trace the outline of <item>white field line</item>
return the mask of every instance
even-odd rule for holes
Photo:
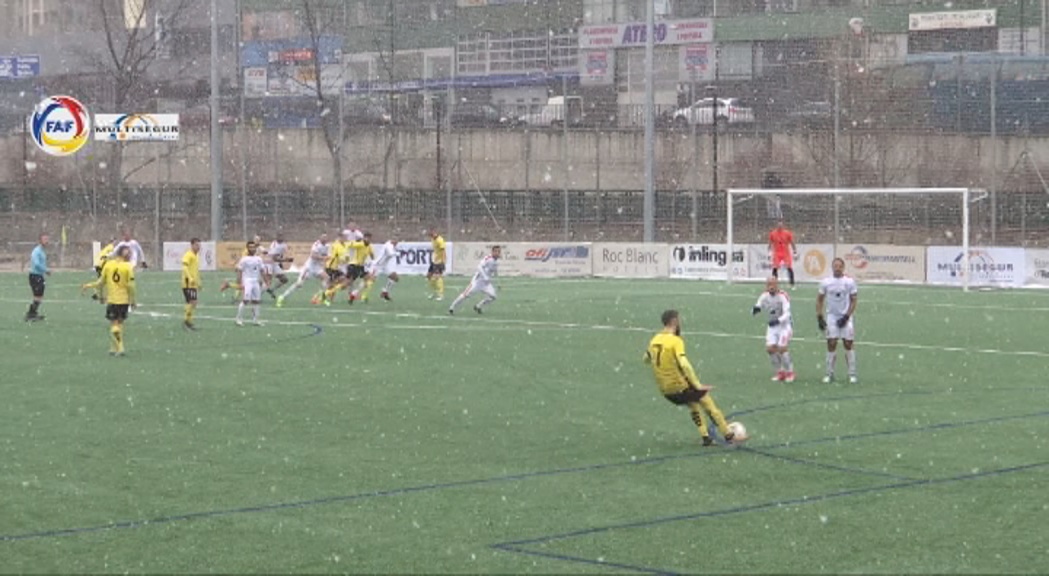
[[[599,330],[651,334],[656,330],[650,327],[599,325],[499,318],[471,315],[461,311],[462,316],[431,315],[363,310],[323,309],[285,306],[282,311],[321,311],[339,315],[354,314],[366,316],[391,317],[423,321],[462,322],[481,323],[489,330],[506,330],[508,326],[517,326],[529,329]],[[856,342],[860,347],[883,348],[939,352],[1045,358],[1049,358],[1049,352],[1041,351],[1010,350],[926,345],[921,344],[862,341]],[[317,321],[268,320],[263,317],[262,323],[293,326],[354,327],[436,330],[442,325],[408,328],[403,325],[387,324],[344,323]],[[683,335],[764,341],[764,335],[706,331],[686,331]],[[142,314],[164,314],[148,310],[154,308],[182,308],[181,304],[142,305]],[[822,338],[793,337],[793,342],[812,343],[823,343]],[[233,317],[204,316],[198,314],[197,318],[233,322]],[[51,304],[84,304],[81,300],[50,300]],[[232,306],[206,305],[197,308],[232,308]],[[0,299],[4,302],[20,302],[22,300]],[[446,324],[447,329],[459,329],[451,324]]]

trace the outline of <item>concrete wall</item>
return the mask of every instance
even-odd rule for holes
[[[472,131],[442,133],[441,167],[456,189],[492,190],[559,190],[566,185],[571,190],[643,190],[643,136],[641,132],[577,132],[567,135],[567,168],[562,162],[563,137],[559,131]],[[985,136],[851,133],[840,137],[839,166],[841,186],[991,186],[992,140]],[[224,178],[230,187],[238,186],[241,152],[247,165],[247,180],[252,189],[329,188],[333,180],[330,155],[319,130],[246,130],[225,133]],[[719,188],[760,186],[764,169],[775,169],[787,186],[830,186],[833,181],[832,139],[827,133],[802,134],[723,134],[719,136]],[[347,188],[435,189],[438,181],[437,136],[434,130],[374,131],[354,132],[346,142],[344,172]],[[25,179],[29,187],[87,188],[95,181],[103,185],[113,150],[108,143],[92,143],[73,158],[47,157],[19,134],[0,138],[0,187],[19,188]],[[177,145],[146,143],[127,145],[122,166],[129,185],[151,187],[158,181],[168,186],[206,187],[210,184],[207,135],[189,131]],[[711,189],[711,134],[660,133],[656,142],[657,188],[665,190]],[[998,184],[1001,190],[1030,190],[1038,187],[1033,171],[1018,162],[1026,150],[1044,173],[1049,173],[1049,139],[1000,138],[998,144]],[[153,160],[158,152],[161,156],[159,166]]]

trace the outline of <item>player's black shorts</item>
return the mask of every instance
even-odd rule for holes
[[[445,264],[431,263],[428,270],[427,274],[428,276],[435,275],[443,275],[445,272]]]
[[[339,279],[343,276],[343,272],[337,269],[332,269],[328,268],[330,269],[326,269],[326,273],[331,281],[335,281]]]
[[[197,288],[184,288],[183,293],[186,303],[189,303],[197,300]]]
[[[352,264],[348,266],[347,276],[351,281],[356,280],[364,277],[364,267],[361,265]]]
[[[127,319],[129,310],[129,304],[108,304],[106,308],[106,318],[111,321],[118,320],[122,321]]]
[[[706,391],[691,387],[679,393],[665,395],[665,398],[672,403],[676,405],[682,405],[699,402],[706,394]]]
[[[34,297],[43,297],[45,290],[45,278],[43,275],[35,274],[29,274],[29,283]]]
[[[101,277],[102,271],[102,267],[100,266],[95,266],[96,276],[97,277]]]

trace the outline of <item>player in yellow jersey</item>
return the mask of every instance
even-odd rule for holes
[[[351,246],[354,250],[354,254],[350,264],[348,276],[351,290],[349,298],[349,304],[353,304],[357,300],[361,299],[361,288],[353,289],[352,284],[359,279],[363,284],[364,296],[363,300],[367,301],[367,293],[371,285],[366,269],[366,263],[370,260],[374,260],[375,256],[372,244],[371,245],[372,236],[370,232],[365,232],[361,241],[351,243]]]
[[[444,239],[435,228],[430,230],[432,250],[431,262],[427,274],[427,278],[431,292],[428,297],[439,301],[443,300],[444,292],[444,277],[446,262],[446,244]]]
[[[654,336],[650,342],[644,358],[645,362],[651,365],[657,384],[666,399],[676,405],[687,405],[693,421],[699,430],[704,446],[712,446],[713,440],[709,435],[707,416],[713,419],[721,435],[729,444],[742,442],[746,438],[737,438],[729,431],[726,419],[710,395],[711,386],[701,385],[697,376],[686,356],[684,342],[680,335],[680,316],[676,310],[667,310],[662,314],[663,330]]]
[[[200,238],[192,238],[190,242],[190,248],[182,257],[182,274],[181,285],[185,301],[184,316],[184,327],[190,330],[196,329],[193,323],[193,317],[197,303],[198,291],[201,287],[201,282],[199,268],[199,253],[201,246]]]
[[[123,356],[125,352],[124,345],[123,324],[127,317],[130,309],[135,306],[135,290],[134,267],[130,261],[130,250],[127,246],[119,248],[115,258],[110,258],[103,268],[101,277],[94,282],[83,285],[82,289],[94,288],[100,284],[104,284],[104,290],[106,301],[106,317],[111,323],[110,332],[111,338],[110,355]]]
[[[324,265],[328,279],[326,287],[311,299],[312,304],[323,303],[330,306],[330,302],[334,295],[344,284],[348,269],[347,258],[350,244],[341,237],[337,237],[331,244],[329,255]]]
[[[102,269],[115,248],[116,242],[115,237],[111,237],[106,245],[101,248],[95,262],[96,278],[101,277]],[[102,288],[100,284],[91,298],[97,300],[103,303],[102,298]]]

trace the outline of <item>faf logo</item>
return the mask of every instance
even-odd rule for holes
[[[31,122],[31,132],[34,142],[42,151],[55,156],[67,156],[75,153],[86,144],[90,131],[90,117],[86,108],[77,100],[69,96],[60,95],[46,98],[35,107]]]

